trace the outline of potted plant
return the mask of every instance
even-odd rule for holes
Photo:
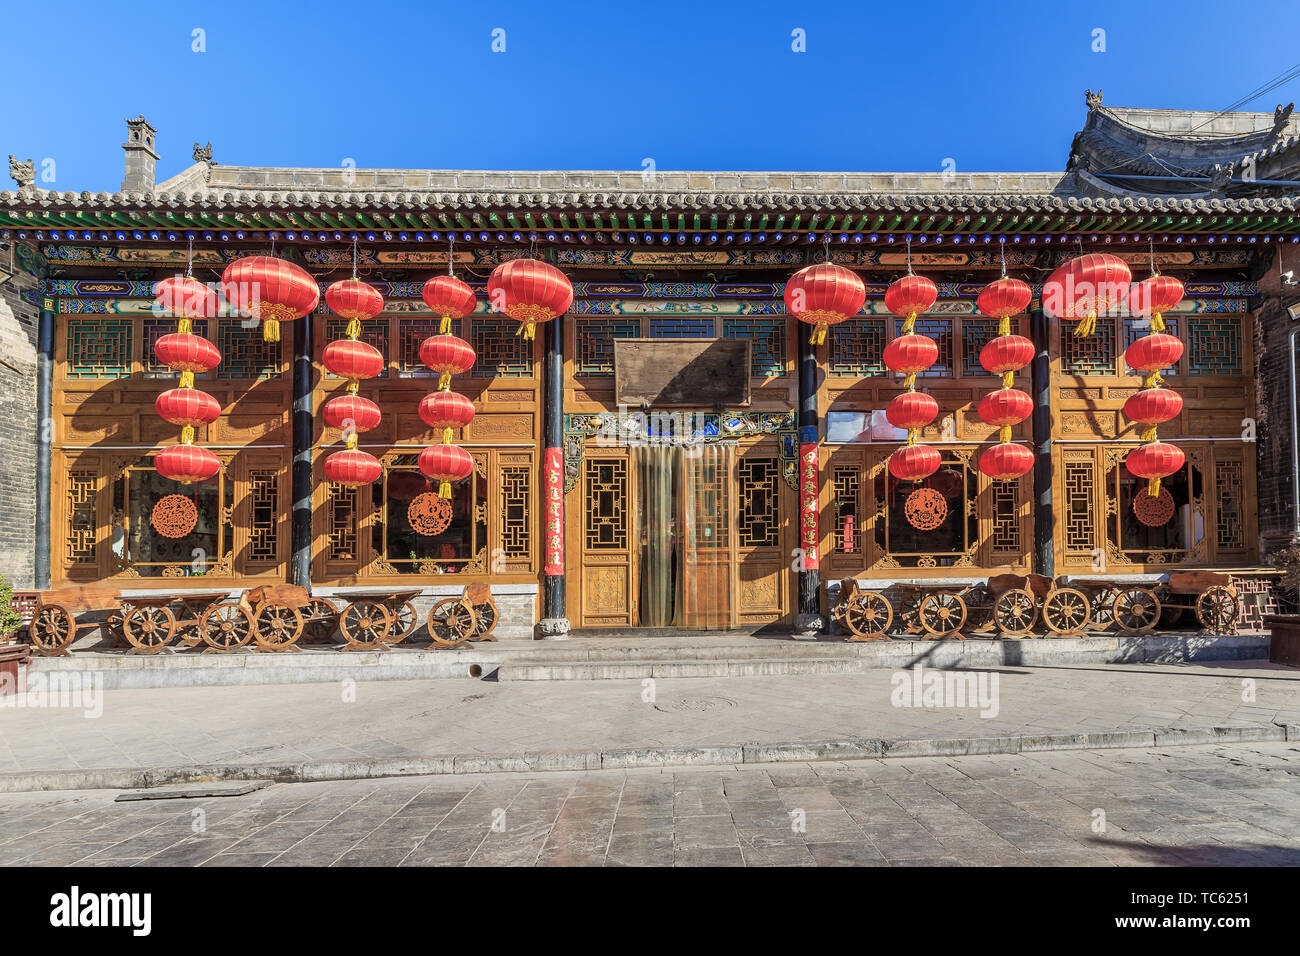
[[[1290,613],[1264,616],[1265,625],[1270,629],[1270,662],[1300,667],[1300,614]],[[1281,572],[1278,587],[1293,596],[1300,588],[1300,544],[1293,543],[1269,556],[1270,564]]]
[[[0,574],[0,696],[21,692],[25,668],[30,648],[16,643],[16,634],[25,622],[21,615],[13,609],[13,586],[8,579]]]

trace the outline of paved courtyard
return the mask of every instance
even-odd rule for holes
[[[112,791],[0,794],[0,865],[311,865],[858,865],[881,866],[952,865],[1300,865],[1300,746],[1286,743],[754,766],[714,769],[434,777],[274,785],[245,796],[115,803]]]
[[[106,691],[87,719],[87,708],[0,708],[0,774],[204,764],[286,764],[305,761],[354,761],[450,754],[511,754],[604,748],[689,747],[876,737],[893,739],[1075,733],[1191,727],[1300,725],[1300,670],[1251,661],[1199,665],[1086,665],[998,668],[996,707],[960,706],[896,706],[894,673],[887,669],[847,675],[683,679],[520,682],[469,680],[393,681]]]

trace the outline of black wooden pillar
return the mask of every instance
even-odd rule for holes
[[[1035,501],[1034,516],[1034,568],[1037,573],[1049,576],[1055,576],[1054,543],[1054,520],[1052,482],[1052,413],[1050,371],[1050,321],[1040,308],[1031,312],[1031,334],[1035,347],[1035,357],[1031,366],[1031,387],[1035,402],[1032,420],[1032,435],[1035,453],[1034,486]]]
[[[544,640],[567,639],[571,626],[566,614],[565,563],[565,522],[563,430],[564,409],[563,400],[563,354],[566,317],[562,315],[550,322],[539,326],[545,342],[544,375],[544,421],[542,475],[543,502],[541,523],[543,572],[542,618],[538,626],[539,636]]]
[[[811,447],[814,494],[819,486],[817,454],[819,449],[820,427],[817,400],[818,370],[816,348],[811,342],[808,327],[800,324],[795,332],[798,338],[798,381],[799,403],[797,421],[800,451],[799,470],[799,539],[803,554],[798,573],[798,607],[793,627],[797,634],[809,635],[820,633],[826,624],[821,615],[820,586],[820,530],[815,523],[818,518],[817,501],[814,497],[811,519],[814,523],[811,529],[811,546],[806,533],[809,514],[806,510],[805,480],[809,463],[804,460]]]
[[[291,551],[289,574],[289,582],[310,588],[310,572],[312,533],[312,498],[313,488],[312,455],[314,425],[312,344],[313,338],[312,317],[308,315],[289,324],[293,331],[292,388],[292,474]]]
[[[33,570],[35,589],[49,589],[51,574],[51,480],[54,425],[52,406],[52,389],[55,324],[54,302],[45,298],[38,320],[38,355],[36,397],[37,421],[35,475],[36,494],[34,563]]]

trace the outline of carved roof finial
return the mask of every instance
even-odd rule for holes
[[[1295,103],[1293,102],[1284,106],[1279,103],[1274,112],[1274,116],[1273,127],[1271,133],[1272,137],[1276,138],[1280,136],[1288,124],[1292,113],[1295,107]]]
[[[197,162],[204,162],[211,165],[215,165],[212,158],[213,154],[212,144],[209,140],[206,147],[197,142],[193,143],[193,159]]]
[[[1089,88],[1085,93],[1085,100],[1089,111],[1093,111],[1102,105],[1103,97],[1103,90],[1099,88],[1095,95]]]
[[[19,162],[13,154],[9,154],[9,175],[15,182],[20,190],[33,185],[35,178],[34,161],[30,158],[24,162]]]

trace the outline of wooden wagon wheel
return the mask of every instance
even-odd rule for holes
[[[339,617],[339,632],[352,648],[371,649],[382,647],[391,629],[392,617],[382,603],[369,600],[358,600],[349,604]]]
[[[912,591],[906,591],[900,600],[898,611],[898,621],[903,630],[908,633],[917,633],[923,629],[920,618],[919,611],[923,596],[920,592]]]
[[[304,643],[323,644],[330,642],[338,623],[338,610],[332,602],[322,597],[314,597],[301,609],[304,620]]]
[[[394,609],[389,607],[390,621],[390,633],[382,639],[385,643],[392,644],[400,643],[418,628],[420,621],[414,605],[409,601],[404,601]]]
[[[51,604],[42,606],[33,617],[29,626],[29,635],[33,646],[43,654],[54,655],[67,654],[66,648],[74,639],[77,627],[74,617],[66,608],[60,605]]]
[[[889,640],[887,632],[893,621],[893,610],[888,601],[878,592],[860,591],[843,608],[843,622],[853,635],[849,640],[862,641]]]
[[[202,640],[210,647],[204,651],[227,651],[244,646],[252,640],[254,628],[253,617],[246,608],[234,603],[217,603],[208,607],[200,617],[199,630]]]
[[[921,602],[918,613],[921,624],[927,632],[936,637],[951,637],[964,639],[960,632],[966,620],[967,608],[963,599],[952,591],[938,591],[929,595]]]
[[[993,614],[995,623],[1004,636],[1021,637],[1030,632],[1036,622],[1038,614],[1037,600],[1029,589],[1015,588],[1001,594],[994,603]]]
[[[455,647],[466,642],[477,630],[477,615],[472,606],[467,606],[461,598],[446,598],[434,604],[428,615],[427,623],[431,641],[441,647]]]
[[[490,602],[473,605],[477,618],[477,631],[472,641],[486,640],[498,622],[497,610],[494,604]],[[490,640],[496,641],[495,637]]]
[[[284,651],[292,648],[303,633],[303,617],[298,608],[274,601],[265,601],[258,606],[254,616],[253,638],[258,648],[268,651]]]
[[[1122,631],[1138,633],[1149,633],[1154,629],[1161,616],[1161,603],[1153,590],[1145,588],[1129,587],[1120,590],[1112,605],[1112,613],[1117,624]]]
[[[1090,610],[1091,626],[1097,629],[1106,629],[1114,627],[1113,602],[1119,591],[1112,587],[1103,587],[1091,592],[1091,605]]]
[[[1086,595],[1078,589],[1066,587],[1053,589],[1044,600],[1041,611],[1042,618],[1047,627],[1056,634],[1071,635],[1079,633],[1087,627],[1091,619],[1090,603]]]
[[[144,653],[155,653],[164,649],[175,635],[176,629],[176,618],[168,607],[144,605],[132,608],[125,616],[122,624],[123,634],[136,651]]]
[[[967,611],[966,631],[987,631],[994,625],[993,616],[993,601],[986,585],[976,585],[968,590],[964,599]]]
[[[1196,617],[1205,630],[1215,633],[1233,633],[1239,613],[1240,607],[1237,597],[1228,587],[1214,585],[1198,596],[1195,605]]]

